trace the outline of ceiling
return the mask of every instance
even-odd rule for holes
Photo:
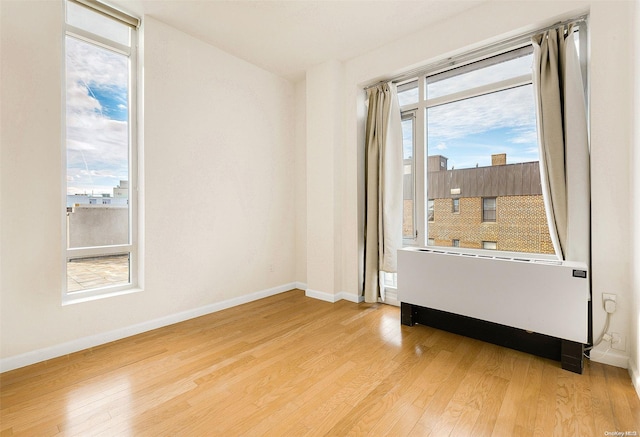
[[[209,43],[227,52],[283,77],[293,80],[301,78],[309,67],[331,60],[344,61],[372,50],[474,7],[488,0],[384,0],[380,1],[360,0],[253,0],[220,1],[216,0],[116,0],[115,3],[130,12],[140,16],[147,15]]]

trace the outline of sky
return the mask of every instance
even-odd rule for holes
[[[443,155],[448,158],[448,169],[459,169],[491,165],[491,154],[507,153],[507,163],[529,162],[538,160],[538,149],[533,88],[530,84],[506,90],[428,108],[427,113],[427,155]],[[532,54],[458,75],[442,79],[437,76],[430,78],[427,87],[428,98],[436,98],[502,80],[531,74]],[[410,156],[411,134],[410,125],[406,122],[403,126],[405,157]],[[401,97],[401,104],[418,100],[417,88]]]
[[[520,87],[428,109],[427,135],[428,147],[428,155],[442,155],[448,158],[448,169],[455,168],[459,169],[491,165],[491,154],[507,153],[507,163],[538,161],[537,135],[532,85]]]
[[[67,114],[67,194],[94,194],[113,193],[113,188],[120,184],[120,180],[128,180],[129,135],[128,130],[128,81],[129,75],[128,58],[124,55],[93,45],[70,36],[66,36],[66,58],[67,88],[66,92]]]

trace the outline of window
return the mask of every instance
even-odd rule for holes
[[[411,178],[405,177],[405,193],[412,192],[411,209],[405,204],[405,216],[411,216],[412,227],[405,226],[405,238],[412,229],[417,236],[414,245],[445,246],[456,244],[451,234],[465,234],[465,247],[480,249],[495,250],[499,246],[504,251],[554,255],[541,189],[535,104],[532,80],[533,49],[529,41],[524,39],[509,47],[501,45],[499,51],[492,53],[486,50],[474,59],[464,58],[452,66],[441,64],[398,82],[398,95],[401,108],[406,151],[408,143],[412,145],[410,167],[405,166],[405,175],[410,171]],[[500,207],[500,222],[497,215],[498,203]]]
[[[533,98],[532,74],[533,50],[528,35],[510,46],[505,43],[477,50],[473,54],[450,59],[398,80],[398,100],[401,107],[404,157],[404,208],[403,235],[405,245],[460,247],[460,238],[452,239],[453,235],[464,236],[464,249],[497,250],[532,253],[548,259],[555,255],[548,228],[540,181],[535,105]],[[587,50],[586,23],[580,19],[575,30],[579,32],[578,47],[582,71],[586,76],[586,56]],[[396,287],[396,274],[383,272],[385,287]],[[500,202],[500,221],[497,221],[497,206]]]
[[[65,303],[96,297],[132,288],[137,285],[137,199],[135,190],[128,187],[137,187],[136,102],[136,29],[138,20],[101,3],[96,3],[95,8],[71,0],[66,1],[65,65],[66,123],[64,149],[66,168],[66,248],[66,288],[62,298]],[[83,195],[89,202],[76,203]]]
[[[495,196],[490,198],[482,198],[482,222],[496,222],[496,200]]]
[[[492,250],[497,250],[497,242],[493,241],[483,241],[482,243],[482,247],[483,249]]]

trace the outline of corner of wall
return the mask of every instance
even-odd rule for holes
[[[307,213],[306,209],[307,197],[306,191],[307,187],[306,156],[306,150],[307,146],[306,137],[306,119],[307,115],[306,104],[306,80],[302,79],[295,84],[295,103],[296,107],[295,130],[294,169],[294,173],[295,187],[294,191],[295,213],[295,257],[296,261],[295,270],[295,277],[296,281],[307,282],[307,238],[306,234],[307,224]]]
[[[626,369],[630,369],[630,360],[628,356],[623,352],[617,351],[610,348],[606,349],[595,349],[591,351],[590,358],[593,362],[609,365]]]

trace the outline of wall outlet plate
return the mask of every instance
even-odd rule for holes
[[[617,350],[621,351],[625,351],[626,349],[626,345],[625,336],[619,333],[615,332],[611,333],[611,348]]]
[[[603,303],[607,300],[617,301],[616,300],[616,295],[614,294],[607,293],[603,293],[602,295],[602,299]]]

